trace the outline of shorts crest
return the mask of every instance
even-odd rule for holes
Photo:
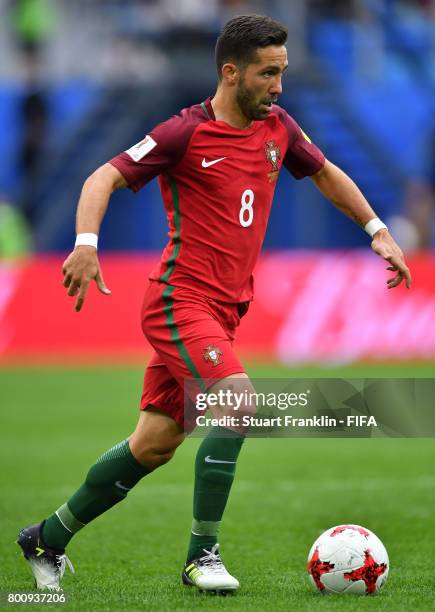
[[[206,362],[211,361],[214,367],[224,362],[220,359],[223,353],[219,347],[210,345],[204,348],[202,353],[203,357]]]

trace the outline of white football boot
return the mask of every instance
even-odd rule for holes
[[[24,556],[29,564],[35,580],[37,589],[44,590],[57,591],[61,590],[60,582],[64,574],[67,565],[74,574],[74,569],[70,561],[63,551],[54,549],[45,545],[40,537],[42,522],[20,530],[16,543],[21,547]]]
[[[183,584],[197,587],[199,590],[223,594],[236,591],[239,587],[239,581],[228,573],[222,561],[219,552],[219,544],[215,544],[211,550],[202,549],[204,554],[187,562],[183,568],[182,577]]]

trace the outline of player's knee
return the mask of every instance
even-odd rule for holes
[[[142,449],[137,459],[141,464],[149,470],[152,471],[170,461],[174,455],[177,447],[171,448],[158,448],[148,447]]]
[[[162,452],[156,451],[151,455],[151,460],[155,466],[156,467],[158,467],[165,464],[171,460],[175,453],[175,447],[174,449]]]
[[[237,375],[225,378],[220,381],[212,388],[211,392],[215,393],[223,399],[219,404],[217,411],[222,414],[227,416],[237,416],[241,423],[246,415],[248,417],[255,415],[257,408],[256,395],[254,387],[246,375]]]
[[[129,442],[130,449],[136,460],[150,471],[168,462],[173,456],[177,447],[181,444],[184,439],[184,433],[175,422],[171,418],[157,410],[150,408],[141,413],[137,427],[130,437]]]
[[[250,417],[255,415],[257,410],[257,407],[256,402],[254,397],[252,400],[248,399],[246,401],[242,402],[238,410],[238,413],[239,419],[243,420],[243,417]]]

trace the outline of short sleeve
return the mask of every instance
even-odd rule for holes
[[[284,109],[280,108],[278,114],[280,120],[286,128],[288,135],[288,147],[283,162],[285,166],[296,179],[301,179],[307,176],[311,176],[323,168],[325,161],[325,157],[321,150],[314,144],[292,117],[290,117]]]
[[[129,187],[136,192],[158,175],[169,170],[180,161],[186,149],[194,128],[191,122],[186,121],[181,115],[176,115],[164,122],[157,125],[143,140],[111,159],[109,163],[118,169],[125,179]]]

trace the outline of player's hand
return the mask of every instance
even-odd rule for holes
[[[397,274],[386,282],[389,289],[396,287],[404,280],[407,288],[411,287],[412,280],[410,271],[405,262],[403,253],[395,241],[386,229],[380,229],[374,236],[371,244],[372,250],[391,264],[387,269],[397,273]]]
[[[62,267],[62,271],[64,276],[63,285],[67,290],[67,294],[73,297],[78,295],[75,305],[75,309],[77,312],[81,310],[91,281],[94,279],[98,288],[104,295],[108,295],[112,292],[107,288],[103,279],[96,249],[91,246],[78,246],[74,250],[67,258]]]

